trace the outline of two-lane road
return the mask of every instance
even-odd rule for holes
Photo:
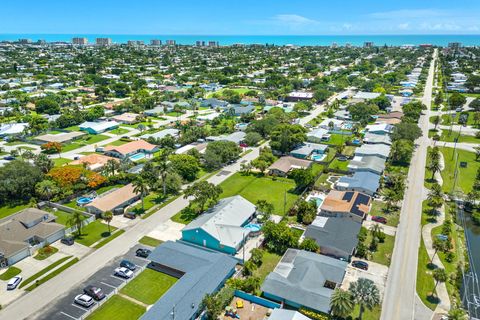
[[[429,144],[428,133],[429,113],[432,97],[432,90],[434,75],[434,66],[437,55],[437,51],[435,51],[426,82],[424,94],[422,101],[428,108],[420,118],[419,125],[422,130],[423,135],[416,141],[417,147],[413,155],[410,168],[408,175],[407,188],[401,210],[400,221],[397,231],[395,245],[392,257],[382,309],[381,320],[410,320],[414,319],[414,315],[416,294],[416,282],[418,258],[418,253],[421,237],[421,227],[422,199],[424,181],[427,150]]]

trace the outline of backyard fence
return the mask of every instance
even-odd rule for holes
[[[260,305],[264,307],[273,309],[280,308],[281,308],[281,305],[279,304],[263,298],[249,294],[245,292],[239,290],[235,290],[234,295],[237,297],[256,304]]]

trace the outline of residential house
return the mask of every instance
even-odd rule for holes
[[[245,132],[241,131],[237,131],[227,135],[215,136],[211,136],[205,137],[206,141],[230,141],[235,143],[238,144],[242,143],[245,138],[246,134]]]
[[[124,113],[120,115],[113,116],[112,119],[120,123],[125,124],[134,124],[138,122],[139,115],[134,113]]]
[[[118,159],[100,154],[93,153],[93,154],[86,155],[81,157],[77,160],[75,160],[69,163],[69,165],[85,165],[88,170],[97,171],[98,171],[102,170],[108,161],[111,160],[118,162]]]
[[[322,121],[319,126],[320,128],[331,131],[337,131],[341,130],[344,124],[344,121],[342,120],[331,118],[327,118]]]
[[[319,156],[324,155],[328,148],[328,145],[323,144],[319,144],[306,142],[300,146],[292,150],[290,153],[291,156],[301,159],[308,159],[313,155],[317,155]]]
[[[391,133],[393,129],[393,125],[385,123],[386,122],[377,122],[377,123],[369,125],[368,125],[365,127],[365,131],[371,133],[375,134],[386,135]]]
[[[245,105],[235,104],[231,104],[233,105],[229,105],[225,110],[225,112],[235,116],[240,116],[245,114],[246,115],[251,113],[255,110],[255,106],[251,105]]]
[[[371,172],[380,175],[384,172],[386,159],[375,156],[355,156],[349,163],[347,168],[351,172]]]
[[[307,228],[301,238],[310,238],[314,240],[320,248],[321,254],[349,261],[354,254],[358,241],[358,234],[361,228],[362,224],[355,220],[349,217],[328,217],[318,216]]]
[[[362,102],[380,97],[381,94],[380,93],[372,92],[366,92],[358,91],[352,98],[352,100],[355,102]]]
[[[267,318],[270,320],[312,320],[309,318],[297,311],[284,309],[273,309],[273,310],[269,317]]]
[[[169,135],[173,137],[173,138],[177,138],[179,135],[179,131],[178,129],[168,128],[170,129],[165,129],[158,132],[146,134],[145,134],[140,137],[144,139],[153,138],[158,139],[162,139]]]
[[[356,149],[355,152],[355,156],[374,156],[386,159],[389,157],[390,150],[390,146],[383,144],[363,144],[363,145]]]
[[[380,175],[370,172],[356,172],[351,176],[344,176],[340,177],[335,186],[336,190],[347,191],[356,191],[364,193],[371,196],[374,196],[380,186]]]
[[[365,134],[363,140],[364,143],[371,144],[383,144],[389,146],[391,146],[392,142],[390,136],[388,135],[377,134],[368,132],[366,133]]]
[[[85,206],[87,211],[93,214],[100,215],[105,212],[110,211],[115,214],[118,213],[123,213],[123,209],[136,201],[140,198],[140,194],[134,192],[134,186],[130,183],[105,195],[96,198],[91,202]]]
[[[227,255],[217,252],[201,248],[181,242],[175,242],[169,241],[160,245],[154,249],[148,258],[151,262],[148,264],[148,268],[176,277],[179,280],[166,292],[161,297],[154,305],[150,307],[146,313],[141,316],[140,320],[172,320],[172,313],[176,319],[189,320],[197,319],[202,310],[202,301],[207,294],[213,294],[222,288],[228,278],[234,274],[237,261],[236,259]]]
[[[2,124],[0,127],[0,137],[8,136],[13,135],[19,135],[24,133],[25,129],[29,127],[28,123],[9,123],[7,124]]]
[[[144,154],[144,158],[146,154],[152,154],[160,149],[159,147],[143,140],[135,140],[137,141],[132,141],[125,144],[119,146],[109,145],[104,148],[105,154],[114,157],[122,159],[129,157],[130,158],[135,157],[131,160],[137,160],[136,154]]]
[[[347,262],[311,252],[295,249],[288,249],[273,271],[266,278],[261,287],[264,296],[269,299],[283,303],[289,307],[298,308],[304,307],[316,311],[326,313],[330,312],[330,300],[334,290],[342,284],[348,263]]]
[[[330,139],[330,134],[329,134],[327,129],[319,128],[310,131],[306,134],[307,136],[307,141],[310,142],[315,143],[319,143],[327,141]]]
[[[304,92],[298,91],[294,91],[290,93],[289,93],[286,99],[287,101],[292,102],[304,101],[313,99],[314,95],[312,92]]]
[[[371,202],[372,200],[370,196],[362,193],[351,191],[345,191],[331,190],[323,202],[320,208],[320,216],[339,217],[351,217],[357,221],[362,222],[370,210]]]
[[[268,169],[269,170],[269,174],[274,175],[283,176],[283,177],[287,176],[290,171],[294,169],[307,169],[312,165],[312,161],[301,159],[296,158],[291,156],[284,156],[279,159],[272,164]]]
[[[21,260],[33,254],[35,250],[47,244],[51,244],[65,236],[64,226],[55,222],[56,217],[48,212],[35,208],[27,208],[15,214],[0,220],[0,267],[5,266],[12,265]]]
[[[208,107],[213,109],[217,109],[218,108],[223,109],[227,107],[228,106],[228,102],[221,100],[213,98],[209,99],[205,99],[200,102],[200,106],[203,107]]]
[[[119,127],[119,123],[115,121],[106,121],[90,122],[86,121],[79,125],[80,130],[83,131],[87,132],[90,134],[100,134],[107,131],[115,129]]]
[[[152,109],[146,110],[142,113],[145,115],[150,116],[157,116],[163,114],[165,109],[164,106],[157,106],[153,108]]]
[[[244,228],[254,217],[256,212],[256,206],[239,195],[235,196],[226,198],[221,200],[213,207],[186,226],[182,231],[182,241],[188,242],[222,252],[228,254],[235,255],[243,245],[251,230]]]
[[[71,131],[73,132],[65,132],[54,134],[46,134],[38,136],[34,138],[35,141],[42,144],[50,142],[54,142],[64,144],[64,143],[68,143],[81,137],[86,135],[85,133],[81,132]]]

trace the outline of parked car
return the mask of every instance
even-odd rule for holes
[[[61,239],[61,243],[65,244],[66,245],[70,246],[74,244],[74,237],[72,236],[67,236]]]
[[[120,267],[115,269],[115,273],[113,273],[117,276],[127,279],[131,278],[133,275],[133,271],[130,270],[125,267]]]
[[[387,219],[385,217],[379,216],[372,216],[371,220],[377,222],[384,224],[387,224]]]
[[[76,296],[75,295],[74,301],[75,303],[85,307],[87,308],[94,304],[94,300],[91,296],[84,294],[80,294]]]
[[[9,161],[15,160],[15,157],[10,155],[8,156],[6,156],[2,159]]]
[[[123,216],[127,218],[132,219],[132,220],[136,218],[136,216],[137,216],[135,212],[129,211],[128,212],[124,212]]]
[[[144,248],[140,248],[136,250],[136,255],[143,258],[147,258],[150,254],[151,252],[152,251]]]
[[[99,301],[105,298],[105,295],[101,288],[91,285],[88,286],[84,288],[84,293],[89,296],[90,296],[95,300]]]
[[[367,262],[357,260],[352,262],[352,266],[363,270],[368,270],[368,263],[365,263]]]
[[[7,290],[12,290],[16,289],[19,284],[22,280],[22,277],[20,276],[15,276],[8,281],[7,286]]]
[[[122,260],[120,264],[120,267],[123,267],[133,271],[134,270],[136,269],[136,265],[133,263],[127,260]]]

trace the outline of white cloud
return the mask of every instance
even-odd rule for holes
[[[294,14],[280,14],[275,16],[270,20],[291,26],[302,26],[316,24],[318,23],[318,21],[311,19],[305,17],[300,15]]]
[[[397,28],[401,30],[408,30],[410,28],[410,24],[407,22],[408,23],[404,23],[398,24]]]
[[[442,10],[432,9],[401,9],[403,10],[398,10],[379,12],[375,12],[368,15],[372,18],[379,19],[411,19],[424,18],[439,17],[448,15],[448,12]]]

